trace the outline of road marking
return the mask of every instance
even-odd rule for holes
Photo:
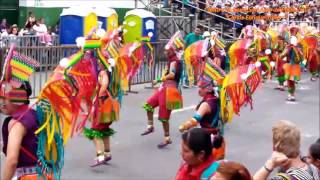
[[[308,138],[316,137],[317,136],[307,133],[303,133],[302,136]]]
[[[294,101],[286,101],[286,104],[294,104],[295,105],[299,103],[295,101]]]
[[[308,86],[301,86],[297,89],[302,90],[310,90],[310,87]]]
[[[310,79],[306,78],[308,79],[302,79],[298,81],[298,85],[300,83],[304,83],[310,81]],[[280,83],[276,80],[267,80],[266,82],[276,83]]]
[[[196,107],[196,105],[192,105],[181,109],[175,110],[173,110],[171,114],[175,114],[175,113],[187,111],[193,109],[197,108]],[[158,115],[155,115],[152,117],[157,118],[158,118]]]

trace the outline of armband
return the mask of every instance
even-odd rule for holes
[[[200,116],[197,112],[193,117],[196,121],[200,122],[202,118],[201,115]]]

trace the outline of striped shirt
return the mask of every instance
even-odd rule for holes
[[[271,180],[320,180],[320,171],[314,166],[310,164],[309,166],[308,164],[308,168],[309,169],[305,170],[301,168],[298,168],[292,167],[288,169],[285,173],[280,173],[275,176],[276,177],[271,178]],[[284,177],[287,176],[288,178]]]

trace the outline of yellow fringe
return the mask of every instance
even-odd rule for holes
[[[48,149],[50,152],[50,146],[51,148],[50,144],[51,146],[54,137],[55,125],[56,120],[57,122],[56,113],[52,113],[53,115],[53,123],[51,128],[50,135],[48,137],[48,141],[49,149]],[[52,107],[51,110],[52,111],[54,111]]]
[[[185,52],[184,57],[186,69],[184,70],[186,70],[189,82],[189,84],[193,84],[194,82],[194,76],[193,78],[194,73],[193,68],[191,64],[190,49],[191,51],[190,47],[190,45]]]
[[[39,128],[35,131],[35,133],[36,135],[40,133],[47,125],[49,122],[52,111],[51,111],[49,115],[49,116],[46,117],[46,120],[44,124]],[[48,113],[47,109],[45,114],[49,114]]]

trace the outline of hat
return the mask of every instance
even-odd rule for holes
[[[294,36],[299,32],[299,28],[295,26],[293,27],[291,27],[290,30],[289,30],[291,35]]]
[[[246,37],[254,37],[253,31],[253,27],[251,25],[247,25],[244,29],[244,33]]]
[[[27,81],[28,81],[31,74],[40,66],[39,63],[32,59],[28,58],[28,57],[21,54],[20,54],[14,50],[14,45],[12,45],[5,60],[5,62],[3,68],[3,73],[0,81],[3,82],[7,82],[11,84],[15,87],[20,87],[22,82]]]
[[[217,36],[218,33],[216,31],[212,31],[211,34],[211,36]]]
[[[11,83],[5,82],[0,83],[0,99],[7,99],[12,103],[18,105],[28,104],[29,102],[29,97],[32,93],[31,87],[29,83],[29,82],[25,81],[27,82],[23,82],[19,88],[13,87]]]
[[[204,89],[208,92],[210,92],[214,91],[214,90],[216,86],[215,82],[210,78],[208,76],[202,75],[199,78],[198,83],[198,87],[202,89]]]
[[[210,32],[208,31],[206,31],[203,33],[203,37],[206,38],[206,37],[210,37]]]
[[[9,99],[10,102],[18,104],[23,104],[29,102],[29,97],[31,94],[31,87],[28,81],[30,76],[35,70],[40,65],[37,62],[25,56],[20,54],[14,50],[14,45],[12,45],[7,55],[3,68],[3,73],[0,82],[0,99]]]
[[[168,51],[173,51],[174,54],[178,55],[179,52],[183,51],[184,47],[184,41],[182,35],[180,31],[177,31],[170,39],[166,45],[165,46],[165,50]]]

